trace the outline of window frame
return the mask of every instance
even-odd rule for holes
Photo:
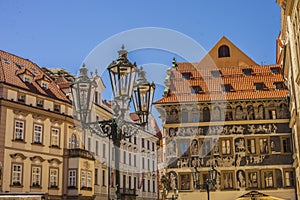
[[[22,169],[24,169],[24,165],[23,163],[13,162],[12,161],[11,168],[11,180],[10,184],[11,182],[10,186],[13,187],[22,187],[23,185],[24,170]],[[14,174],[15,172],[19,174],[20,174],[19,181],[15,181],[15,176]],[[21,171],[19,172],[14,170],[14,166],[20,166]]]
[[[19,119],[15,119],[14,122],[14,139],[12,140],[17,141],[25,141],[25,137],[26,125],[26,121],[24,120]],[[21,129],[22,130],[22,134],[21,136],[23,137],[19,138],[17,136],[17,129]],[[23,127],[21,128],[16,126],[18,121],[19,124],[20,123],[24,124],[23,125]]]
[[[225,171],[221,171],[221,186],[222,190],[235,190],[236,183],[235,180],[235,171],[233,170],[223,170]],[[226,174],[231,174],[232,187],[225,188],[225,183],[224,185],[225,181],[224,176]]]
[[[49,186],[50,190],[52,188],[58,188],[59,186],[59,168],[57,167],[50,167],[49,170]],[[51,170],[53,170],[57,171],[56,178],[54,175],[54,179],[55,177],[57,182],[56,185],[52,185],[51,182],[52,182],[51,177],[53,177],[51,174]]]
[[[295,178],[295,173],[294,169],[290,168],[286,169],[283,169],[283,184],[284,188],[294,188],[295,186],[295,180],[294,176]],[[291,184],[290,186],[287,186],[286,180],[287,178],[286,179],[286,175],[287,171],[288,173],[292,173],[292,175],[289,174],[290,178],[289,177]]]
[[[228,156],[233,155],[233,138],[225,137],[223,138],[218,139],[220,140],[219,145],[219,154],[222,156]],[[228,153],[223,153],[223,151],[222,142],[226,140],[227,141],[228,141],[229,139],[230,143],[230,151],[229,155]],[[228,148],[227,146],[227,142],[226,143],[226,149]]]
[[[41,187],[42,185],[42,166],[40,165],[31,165],[31,187]],[[34,171],[35,167],[37,169],[39,169],[39,173],[35,173]]]
[[[276,188],[277,183],[276,182],[276,177],[275,170],[273,169],[264,169],[266,170],[261,170],[261,178],[262,188],[265,189],[269,189]],[[268,186],[266,186],[265,173],[269,173],[271,172],[272,174],[272,183],[273,185],[271,186],[266,187]]]
[[[261,185],[261,181],[260,176],[261,178],[260,173],[260,171],[258,170],[247,170],[245,171],[246,177],[246,188],[249,189],[259,189],[261,188],[260,183]],[[256,173],[257,177],[256,178],[257,183],[257,187],[250,187],[249,184],[249,174],[252,173]]]
[[[41,144],[42,146],[43,142],[44,136],[43,137],[44,129],[44,125],[39,123],[34,123],[33,126],[33,134],[32,139],[33,139],[32,143],[35,144]],[[41,132],[39,134],[41,135],[39,136],[40,138],[39,142],[37,139],[36,141],[36,133],[37,133],[35,129],[36,125],[37,126],[41,127]]]
[[[51,146],[50,144],[51,147],[55,147],[59,148],[60,146],[60,135],[61,129],[57,127],[53,127],[53,125],[50,130],[51,130],[51,137],[50,142]],[[53,141],[53,130],[57,130],[58,131],[57,138],[57,143],[59,144],[54,144]]]
[[[78,184],[77,181],[78,183],[77,176],[77,169],[69,169],[68,172],[68,183],[67,181],[68,185],[68,188],[76,188]],[[73,176],[70,176],[70,172],[71,172],[75,173],[71,175]]]

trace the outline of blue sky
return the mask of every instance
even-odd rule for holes
[[[243,51],[258,63],[275,64],[275,42],[280,30],[280,10],[275,0],[195,0],[179,1],[161,0],[143,1],[139,0],[121,1],[112,0],[108,1],[96,0],[53,0],[49,1],[31,0],[0,0],[1,13],[0,49],[31,60],[40,66],[51,67],[62,67],[75,74],[83,62],[93,49],[111,37],[122,32],[136,28],[151,27],[158,27],[176,31],[189,37],[202,46],[204,50],[208,51],[223,35],[227,37]],[[169,53],[163,53],[164,57],[159,56],[159,52],[144,51],[132,53],[130,59],[140,64],[154,63],[165,66],[170,65],[173,55]],[[114,49],[118,49],[121,45],[116,43]],[[158,72],[162,76],[166,75],[162,70]],[[176,46],[179,41],[174,40]]]

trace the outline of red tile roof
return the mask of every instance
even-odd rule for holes
[[[280,65],[260,66],[234,67],[208,68],[200,68],[198,64],[186,63],[177,63],[177,70],[173,68],[170,75],[169,82],[169,92],[161,99],[156,102],[156,104],[163,103],[187,102],[219,100],[221,101],[228,100],[241,100],[260,99],[279,98],[283,98],[287,96],[288,91],[286,88],[279,90],[275,89],[274,82],[284,82],[281,72],[277,74],[272,74],[271,68],[280,68]],[[199,86],[203,90],[198,94],[191,94],[191,86]],[[257,83],[265,83],[265,90],[256,90],[254,84]],[[225,84],[230,84],[233,90],[229,92],[224,92],[221,87]],[[252,74],[248,76],[243,75],[243,69],[252,69]],[[190,73],[190,79],[185,81],[182,77],[182,73]],[[212,71],[219,70],[221,77],[212,77]]]
[[[0,82],[15,86],[35,93],[48,96],[48,97],[65,101],[70,102],[70,101],[63,92],[59,89],[58,85],[43,72],[39,66],[31,61],[9,53],[4,51],[0,50]],[[32,81],[29,83],[24,82],[21,78],[21,75],[26,73],[32,76]],[[47,89],[41,87],[38,81],[42,79],[46,80],[49,83]]]

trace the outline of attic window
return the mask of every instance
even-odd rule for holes
[[[37,70],[33,68],[31,68],[32,72],[36,74],[37,74]]]
[[[274,82],[274,85],[277,90],[280,90],[285,89],[285,86],[283,82]]]
[[[22,93],[18,94],[18,102],[23,103],[25,103],[25,94],[20,94]]]
[[[211,71],[212,77],[214,78],[221,77],[221,71],[219,70],[213,70],[215,71]]]
[[[194,94],[199,94],[203,92],[200,86],[192,86],[190,87],[191,89],[191,93]]]
[[[266,89],[266,87],[264,83],[262,82],[258,83],[254,83],[255,89],[259,91]]]
[[[3,60],[5,64],[10,64],[8,60],[7,59],[3,59]]]
[[[243,75],[246,76],[251,76],[251,75],[253,71],[251,68],[245,68],[247,69],[242,69]]]
[[[223,46],[219,47],[218,52],[218,56],[219,58],[226,57],[230,57],[230,50],[228,46],[225,45],[221,45]]]
[[[223,84],[222,87],[222,91],[225,92],[229,92],[234,91],[234,90],[231,84]]]
[[[40,99],[37,99],[36,104],[37,107],[42,108],[44,107],[44,101]]]
[[[43,83],[42,81],[41,86],[43,89],[48,89],[48,84],[44,82]]]
[[[58,104],[54,104],[54,111],[56,112],[60,112],[60,105]]]
[[[280,67],[272,67],[274,68],[270,68],[273,75],[274,74],[279,74],[280,72]]]
[[[186,73],[182,73],[182,78],[185,80],[190,80],[191,78],[191,73],[189,72],[184,72]]]
[[[29,83],[31,82],[31,79],[29,77],[25,76],[24,77],[24,82]]]
[[[16,65],[19,69],[23,69],[25,67],[22,65],[16,64]]]

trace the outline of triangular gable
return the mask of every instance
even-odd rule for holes
[[[258,64],[249,57],[228,39],[224,36],[211,48],[211,49],[204,58],[200,61],[198,66],[201,68],[204,67],[211,67],[209,68],[218,67],[230,67],[258,65]],[[228,57],[219,57],[219,48],[224,45],[228,47],[229,47],[230,56]]]

